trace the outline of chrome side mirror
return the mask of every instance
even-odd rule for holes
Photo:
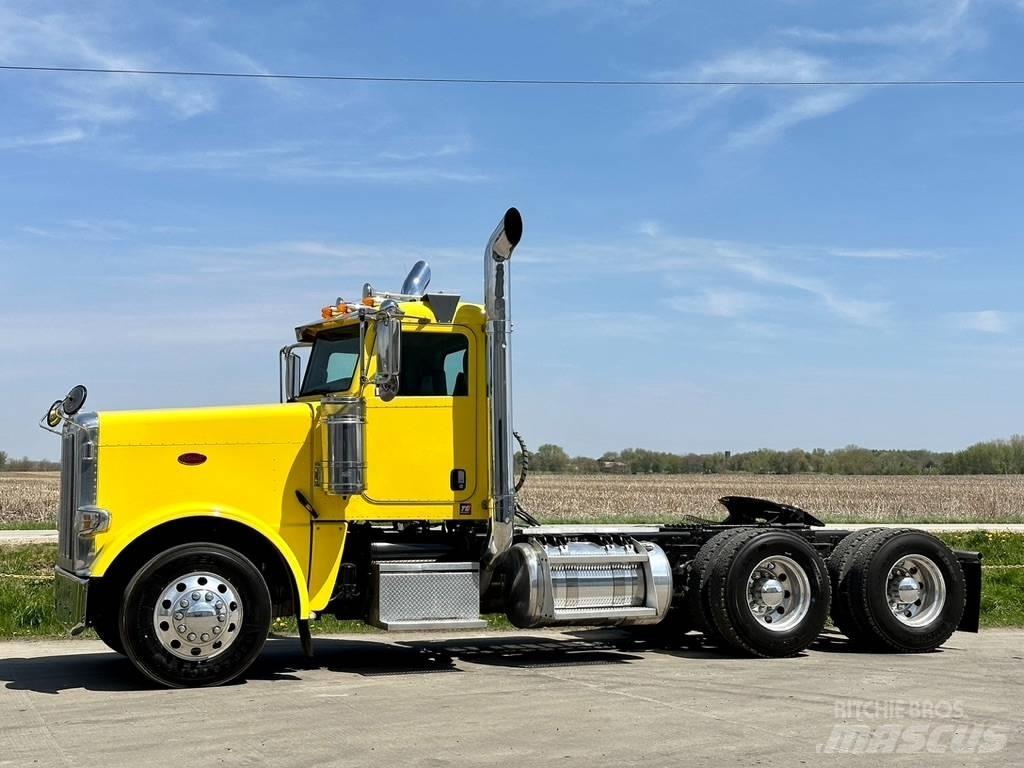
[[[292,402],[299,397],[301,390],[303,373],[302,368],[302,359],[294,350],[301,347],[310,347],[310,343],[301,343],[287,346],[281,349],[280,372],[280,396],[281,402]]]
[[[389,300],[382,303],[380,312],[377,316],[375,338],[375,349],[377,360],[375,381],[380,398],[386,401],[392,399],[397,393],[401,362],[401,320],[397,313],[397,303]]]

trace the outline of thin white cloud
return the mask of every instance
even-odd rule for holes
[[[84,140],[88,134],[81,128],[74,127],[31,136],[23,136],[0,138],[0,150],[18,150],[53,147],[78,142]]]
[[[799,311],[792,299],[802,295],[823,306],[843,321],[865,326],[880,326],[889,323],[890,302],[862,298],[824,278],[807,272],[810,265],[832,261],[834,248],[761,244],[703,238],[676,237],[666,233],[656,222],[645,222],[640,228],[647,233],[641,238],[619,242],[552,244],[535,244],[517,256],[518,262],[528,269],[543,263],[545,270],[562,269],[577,275],[583,270],[590,275],[656,274],[665,286],[692,289],[696,281],[711,278],[715,283],[704,292],[678,295],[669,302],[678,310],[736,318],[753,312],[757,307],[785,303],[788,311]],[[753,286],[781,289],[770,293],[751,290]],[[722,283],[725,275],[741,281],[735,285]]]
[[[782,31],[783,36],[810,43],[828,44],[901,46],[944,41],[953,35],[962,33],[965,20],[973,0],[936,0],[917,5],[925,8],[925,15],[921,18],[905,22],[834,31],[803,27],[790,28]]]
[[[844,109],[860,99],[863,88],[848,87],[831,89],[800,94],[763,118],[744,128],[732,132],[726,140],[725,149],[736,150],[767,143],[776,139],[789,129],[809,120],[823,118]]]
[[[85,219],[79,218],[49,224],[44,227],[29,225],[21,226],[19,231],[41,238],[57,240],[84,241],[110,241],[121,240],[137,228],[126,221],[102,219]]]
[[[343,181],[409,184],[423,184],[439,182],[474,183],[487,180],[488,176],[458,162],[458,155],[465,153],[470,145],[468,140],[457,140],[430,146],[422,145],[417,149],[406,147],[400,150],[381,150],[371,159],[363,159],[370,153],[364,148],[351,148],[349,153],[358,158],[338,157],[339,149],[310,144],[286,143],[263,146],[232,148],[216,148],[197,151],[125,155],[121,160],[137,168],[154,171],[198,171],[216,173],[235,173],[291,181]]]
[[[992,334],[1005,334],[1010,332],[1016,324],[1016,318],[1013,314],[995,310],[981,310],[981,311],[950,313],[949,318],[953,326],[960,329]]]
[[[915,249],[893,248],[834,248],[828,250],[828,253],[836,257],[853,259],[868,260],[894,261],[941,258],[941,253],[934,251]]]
[[[885,321],[888,308],[888,303],[862,300],[846,296],[825,280],[780,269],[756,257],[733,251],[725,263],[728,268],[757,282],[786,288],[802,292],[816,298],[836,314],[845,319],[860,325],[879,325]]]
[[[983,43],[984,37],[977,23],[970,18],[971,0],[937,0],[912,6],[916,16],[893,23],[848,30],[824,30],[803,28],[769,31],[750,44],[675,71],[658,73],[662,77],[724,81],[816,82],[821,81],[858,82],[879,80],[924,78],[960,50]],[[745,109],[743,118],[728,121],[734,127],[724,136],[723,148],[730,152],[769,144],[803,123],[828,117],[850,108],[872,93],[870,86],[838,85],[818,88],[799,86],[758,89],[731,86],[685,95],[653,116],[655,130],[675,130],[693,125],[705,113],[742,102]],[[849,56],[848,45],[860,45],[856,56]]]
[[[668,304],[675,309],[682,312],[702,315],[713,318],[734,319],[746,315],[765,303],[759,295],[748,292],[728,289],[706,288],[694,295],[674,297],[668,300]]]
[[[61,65],[108,69],[160,69],[160,62],[149,54],[126,52],[117,39],[116,25],[104,23],[95,15],[41,14],[29,8],[21,11],[8,7],[0,10],[0,58],[10,63],[57,63]],[[205,83],[181,81],[153,76],[74,74],[46,80],[47,92],[62,119],[82,123],[97,124],[127,121],[137,117],[145,104],[157,105],[183,120],[214,109],[217,102],[215,92]]]

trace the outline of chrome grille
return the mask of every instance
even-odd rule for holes
[[[77,507],[78,451],[78,438],[79,430],[70,425],[65,425],[62,435],[60,501],[58,524],[58,564],[63,568],[70,571],[73,567],[75,537],[74,526],[75,511]]]
[[[99,421],[96,413],[84,413],[73,416],[66,422],[62,433],[60,502],[58,522],[58,565],[66,570],[80,575],[87,574],[94,552],[94,542],[92,538],[83,539],[78,536],[78,510],[97,503]]]

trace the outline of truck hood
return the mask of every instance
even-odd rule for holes
[[[309,436],[313,421],[313,406],[307,403],[124,411],[104,411],[99,413],[99,443],[101,447],[290,444],[305,442]]]

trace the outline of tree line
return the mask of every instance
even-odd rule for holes
[[[570,455],[558,445],[544,444],[530,454],[530,471],[584,474],[610,473],[633,474],[710,474],[728,472],[771,474],[813,473],[843,475],[1005,474],[1024,474],[1024,435],[1014,435],[1008,439],[980,442],[956,452],[938,452],[926,450],[870,449],[852,445],[835,450],[815,449],[808,451],[797,448],[785,451],[768,449],[737,453],[726,452],[680,454],[631,448],[616,452],[607,452],[598,458]],[[53,471],[59,469],[59,462],[49,460],[15,459],[0,450],[0,471]],[[517,451],[517,468],[522,457]]]
[[[16,459],[9,457],[6,452],[0,450],[0,472],[5,471],[54,471],[59,470],[60,466],[59,462],[47,460],[34,460],[27,457]]]
[[[768,474],[814,473],[841,475],[1005,474],[1024,474],[1024,435],[1015,435],[1010,438],[977,443],[960,451],[938,452],[927,450],[871,449],[853,445],[833,450],[815,449],[808,451],[798,448],[785,451],[768,449],[736,453],[729,452],[680,454],[635,448],[606,453],[599,457],[571,456],[559,445],[544,444],[529,456],[530,471],[585,474],[608,473],[635,474],[710,474],[726,472],[742,472]]]

